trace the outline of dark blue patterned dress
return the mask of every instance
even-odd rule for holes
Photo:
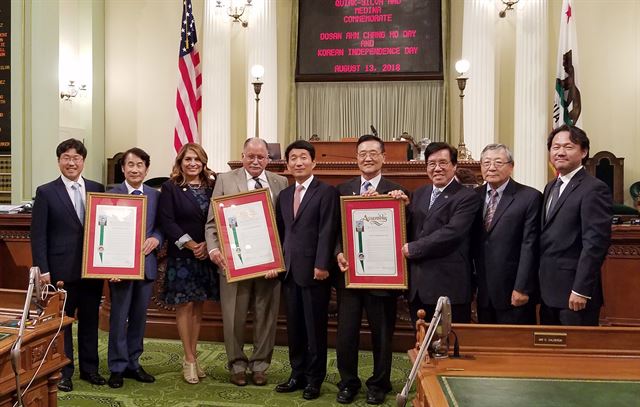
[[[164,283],[163,296],[162,300],[168,304],[183,304],[189,302],[209,300],[219,300],[219,289],[218,274],[213,263],[208,260],[199,260],[192,257],[185,257],[185,258],[169,256],[167,260],[167,268]],[[206,188],[199,188],[197,189],[190,189],[198,203],[203,213],[207,216],[210,200]],[[202,227],[204,231],[205,226],[203,223]],[[173,209],[179,211],[179,207]],[[168,244],[175,244],[173,241]]]

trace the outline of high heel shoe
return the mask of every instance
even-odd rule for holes
[[[196,359],[195,363],[196,367],[196,371],[198,378],[202,379],[207,377],[207,375],[206,373],[201,367],[198,360]]]
[[[188,362],[183,359],[183,376],[186,382],[190,384],[195,384],[199,383],[199,380],[196,367],[196,362]]]

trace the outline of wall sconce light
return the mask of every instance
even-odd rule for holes
[[[506,12],[510,10],[513,10],[513,6],[517,4],[520,0],[501,0],[502,2],[505,6],[505,8],[499,12],[499,17],[501,18],[505,18],[506,16]]]
[[[245,29],[248,25],[248,22],[245,15],[245,19],[241,18],[248,9],[247,8],[252,6],[252,0],[243,0],[246,2],[238,7],[238,0],[216,0],[216,7],[220,8],[227,7],[227,12],[228,16],[232,18],[234,22],[240,22]]]
[[[469,70],[470,64],[468,60],[462,59],[455,63],[455,68],[459,75],[456,79],[460,93],[459,95],[460,99],[460,135],[458,147],[458,159],[462,161],[473,160],[471,154],[466,147],[464,139],[464,118],[463,105],[464,91],[468,78],[463,75]]]
[[[259,104],[259,96],[263,83],[261,79],[264,75],[264,67],[261,65],[254,65],[251,69],[251,76],[256,80],[252,84],[254,88],[256,105],[255,126],[255,137],[258,138],[259,136],[259,110],[258,112]]]
[[[86,85],[83,84],[78,87],[76,87],[75,82],[76,81],[70,80],[66,88],[60,91],[60,98],[65,101],[70,101],[72,97],[73,98],[77,96],[80,91],[86,91]]]

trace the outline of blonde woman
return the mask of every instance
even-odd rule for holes
[[[214,265],[209,259],[204,234],[204,230],[210,201],[214,184],[214,174],[207,166],[208,156],[199,144],[189,143],[183,146],[176,157],[170,179],[162,185],[159,203],[158,218],[168,244],[166,273],[163,294],[164,302],[176,306],[176,324],[184,348],[183,375],[186,383],[195,384],[207,375],[198,363],[196,350],[205,300],[219,300],[219,290],[217,273]]]

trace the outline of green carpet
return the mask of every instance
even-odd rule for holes
[[[280,394],[273,390],[276,384],[287,379],[290,372],[286,347],[276,347],[268,374],[269,384],[262,387],[251,385],[239,387],[229,383],[224,347],[222,343],[202,342],[199,346],[199,359],[208,376],[196,385],[187,384],[181,376],[182,347],[180,341],[152,339],[146,339],[144,352],[141,358],[141,364],[148,372],[156,377],[156,383],[144,384],[126,378],[121,389],[112,389],[107,386],[94,386],[79,379],[77,365],[73,379],[74,391],[67,393],[58,392],[59,406],[92,407],[96,406],[115,407],[155,407],[214,406],[218,407],[235,406],[270,406],[274,407],[295,406],[341,406],[335,400],[339,378],[336,362],[335,350],[331,349],[328,356],[328,370],[326,379],[322,386],[321,398],[309,402],[303,399],[300,391],[290,394]],[[393,392],[388,395],[385,406],[395,406],[395,394],[400,392],[411,368],[407,355],[398,353],[393,355],[393,367],[392,374]],[[99,331],[100,373],[108,379],[107,354],[108,333]],[[359,368],[361,379],[366,380],[372,372],[372,354],[363,350],[360,354]],[[365,386],[351,406],[367,406],[365,399]]]

